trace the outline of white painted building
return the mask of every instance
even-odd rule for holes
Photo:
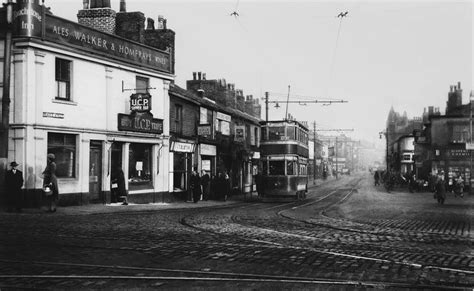
[[[17,5],[15,9],[26,9],[43,16],[34,24],[43,26],[43,33],[37,36],[35,31],[14,30],[12,57],[10,93],[11,97],[8,159],[17,161],[25,177],[25,206],[37,206],[41,204],[42,172],[46,165],[47,153],[55,153],[61,205],[74,205],[93,202],[111,203],[111,173],[116,166],[121,167],[124,173],[129,202],[142,203],[163,201],[169,191],[169,103],[168,90],[170,82],[174,79],[171,51],[163,51],[44,13],[40,5],[32,1],[23,7]],[[27,17],[21,21],[34,21]],[[4,47],[3,39],[0,47]]]

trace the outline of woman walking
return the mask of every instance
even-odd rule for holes
[[[55,155],[51,153],[47,155],[47,165],[43,173],[43,189],[49,187],[53,194],[46,196],[47,204],[47,212],[56,212],[56,204],[59,197],[58,184],[56,174],[56,170]]]

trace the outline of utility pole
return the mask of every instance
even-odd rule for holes
[[[316,123],[314,120],[313,125],[313,133],[314,138],[313,155],[313,185],[317,184],[316,183]]]
[[[335,154],[336,170],[336,179],[338,179],[338,154],[337,156],[338,151],[337,146],[338,148],[338,139],[336,135],[335,144]]]
[[[269,100],[269,92],[265,92],[265,119],[268,124],[268,116],[269,106],[268,108]]]

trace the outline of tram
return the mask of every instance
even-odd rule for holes
[[[293,120],[286,120],[282,121],[265,121],[261,122],[261,137],[260,150],[261,172],[259,196],[262,201],[291,201],[304,199],[307,193],[308,179],[307,173],[309,152],[308,147],[308,128],[300,122]]]

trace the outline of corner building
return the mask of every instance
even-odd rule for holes
[[[112,10],[109,1],[83,1],[84,9],[79,11],[77,23],[55,16],[37,0],[24,0],[13,6],[14,16],[11,67],[11,83],[3,86],[9,86],[11,95],[8,159],[17,161],[25,176],[25,192],[24,203],[26,207],[39,207],[42,203],[42,172],[46,165],[46,157],[49,152],[55,154],[56,158],[60,205],[78,205],[90,203],[110,203],[111,172],[114,167],[121,167],[124,172],[129,201],[137,203],[162,202],[169,191],[168,165],[169,161],[169,107],[168,88],[174,77],[174,32],[166,28],[166,20],[160,17],[158,28],[154,29],[154,20],[148,19],[148,28],[144,27],[145,18],[142,12],[126,12],[124,0],[119,13]],[[1,46],[4,47],[5,26],[1,25]]]

